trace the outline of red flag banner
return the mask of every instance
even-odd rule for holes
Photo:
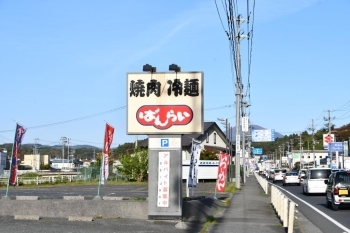
[[[9,184],[15,186],[17,181],[17,176],[18,162],[18,158],[21,145],[26,129],[22,126],[18,124],[17,124],[16,128],[16,132],[14,142],[12,155],[11,170],[10,175]]]
[[[114,134],[114,129],[111,125],[107,124],[106,123],[106,127],[104,139],[104,143],[102,165],[102,171],[101,184],[105,184],[103,183],[108,179],[109,173],[109,153],[110,147],[112,143]]]
[[[222,152],[220,155],[220,159],[218,169],[218,175],[216,185],[216,191],[220,192],[224,192],[225,190],[226,181],[228,164],[229,164],[229,160],[230,156],[227,154]]]

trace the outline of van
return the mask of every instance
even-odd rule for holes
[[[312,193],[314,193],[325,194],[327,186],[324,181],[328,179],[332,172],[332,168],[309,168],[306,172],[306,174],[300,177],[303,179],[302,184],[302,190],[303,194],[308,195]]]

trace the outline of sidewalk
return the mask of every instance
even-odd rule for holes
[[[254,175],[252,175],[246,178],[246,183],[241,183],[241,190],[233,195],[230,206],[217,218],[218,223],[213,225],[210,230],[210,232],[230,233],[234,232],[241,233],[285,233],[286,229],[282,225],[275,212],[271,204],[270,195],[266,195],[259,184]]]

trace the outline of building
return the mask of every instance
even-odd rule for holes
[[[222,151],[226,151],[229,153],[227,150],[230,144],[233,149],[231,154],[235,156],[235,147],[232,142],[226,145],[226,135],[215,122],[204,122],[204,134],[188,134],[182,135],[181,139],[182,155],[182,179],[186,179],[188,175],[191,153],[191,148],[193,139],[200,142],[201,148],[203,150],[212,150],[217,151],[218,155]],[[217,175],[219,160],[216,160],[206,161],[200,161],[198,175],[198,179],[216,179]],[[148,148],[148,139],[145,139],[138,142],[139,147]]]
[[[7,151],[5,150],[1,151],[0,152],[0,174],[3,174],[6,167],[7,155]]]
[[[73,161],[72,160],[64,159],[54,159],[50,161],[50,167],[55,169],[59,169],[70,170],[76,167],[75,166],[75,165]]]
[[[30,166],[34,169],[32,170],[40,170],[42,165],[48,165],[49,163],[49,155],[31,154],[33,155],[24,155],[24,158],[22,162],[21,161],[21,165],[25,165]]]

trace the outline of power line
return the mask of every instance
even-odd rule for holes
[[[78,121],[94,117],[110,113],[119,110],[127,108],[125,107],[127,106],[122,106],[124,107],[121,107],[110,110],[104,112],[91,115],[77,118],[69,120],[62,121],[58,122],[41,125],[29,127],[26,128],[28,129],[33,129],[47,127],[63,124],[70,123],[76,121]],[[7,132],[11,132],[14,130],[2,130],[0,133]]]

